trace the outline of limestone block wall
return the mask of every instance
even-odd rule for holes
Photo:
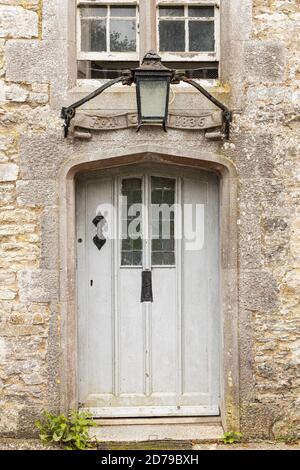
[[[63,139],[59,109],[83,94],[76,87],[74,0],[0,0],[0,435],[31,435],[35,420],[43,409],[59,410],[62,401],[61,390],[60,359],[64,343],[61,334],[61,313],[59,279],[59,174],[64,164],[79,155],[95,156],[97,148],[125,150],[151,141],[170,148],[197,150],[201,148],[222,155],[235,165],[238,174],[239,194],[239,217],[236,222],[239,233],[239,382],[232,385],[240,391],[240,424],[243,434],[254,437],[267,437],[300,431],[300,254],[300,136],[300,10],[298,0],[223,0],[222,9],[227,15],[223,46],[226,50],[222,63],[221,85],[213,91],[234,110],[234,122],[230,142],[207,142],[202,132],[171,130],[166,135],[156,128],[136,134],[135,129],[97,133],[90,142]],[[134,91],[113,90],[89,106],[105,111],[116,112],[120,109],[134,109]],[[178,89],[173,97],[172,110],[184,110],[187,103],[197,111],[203,103],[199,96]],[[244,25],[242,29],[237,26],[237,18],[241,15]]]
[[[244,107],[242,113],[237,116],[234,134],[230,143],[225,145],[228,156],[236,162],[240,180],[240,245],[239,249],[240,269],[240,336],[245,335],[245,342],[240,343],[240,362],[242,424],[255,436],[264,428],[274,435],[299,432],[300,404],[299,398],[300,346],[300,279],[299,262],[300,220],[299,216],[300,188],[300,137],[299,133],[300,107],[300,22],[300,6],[298,1],[254,0],[253,5],[253,19],[252,38],[247,45],[244,58],[248,72],[244,77]]]

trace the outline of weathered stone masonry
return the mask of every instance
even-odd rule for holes
[[[4,435],[28,435],[32,433],[34,420],[44,408],[60,409],[61,399],[60,357],[65,346],[60,333],[61,323],[59,276],[59,177],[64,164],[79,155],[94,158],[98,148],[122,152],[152,142],[171,148],[196,150],[200,148],[223,156],[237,168],[239,192],[238,200],[239,216],[237,223],[239,234],[238,256],[239,264],[239,385],[240,414],[240,425],[243,433],[257,438],[300,431],[300,132],[300,6],[298,0],[223,0],[222,9],[225,16],[222,48],[227,50],[222,61],[222,84],[213,91],[235,111],[232,136],[228,143],[208,142],[202,132],[171,130],[166,135],[158,129],[146,130],[138,134],[132,129],[98,133],[88,142],[62,138],[59,109],[83,94],[76,86],[74,17],[75,3],[71,0],[0,0],[0,317],[0,433]],[[105,112],[134,111],[134,90],[121,89],[108,92],[91,105]],[[184,111],[188,99],[196,110],[207,104],[192,92],[176,91],[172,105],[173,110]]]

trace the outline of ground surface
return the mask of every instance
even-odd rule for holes
[[[149,441],[146,443],[140,443],[136,444],[132,443],[114,443],[102,445],[99,446],[100,450],[163,450],[176,450],[180,451],[185,450],[300,450],[300,443],[293,445],[288,445],[281,443],[273,442],[269,441],[257,443],[247,443],[240,445],[224,445],[215,443],[195,444],[188,442],[173,442],[169,444]],[[31,439],[32,440],[10,439],[0,439],[0,450],[59,450],[59,448],[51,445],[45,446],[37,440]]]

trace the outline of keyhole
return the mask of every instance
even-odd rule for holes
[[[82,238],[79,238],[78,241],[78,243],[82,243],[83,242]]]
[[[93,287],[93,280],[90,280],[90,286]]]

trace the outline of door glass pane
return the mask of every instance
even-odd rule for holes
[[[90,19],[92,20],[87,19],[86,21],[85,19],[81,21],[81,47],[82,51],[102,52],[107,50],[106,45],[106,20],[98,20]]]
[[[192,51],[202,52],[205,51],[215,51],[214,30],[214,22],[210,21],[189,21],[189,50]]]
[[[204,7],[199,6],[195,7],[189,7],[188,9],[188,13],[190,17],[214,17],[214,7]]]
[[[151,177],[151,200],[152,222],[151,239],[152,237],[152,265],[175,265],[175,250],[174,227],[174,215],[175,193],[175,180],[173,179],[157,177]]]
[[[169,17],[180,17],[184,16],[184,7],[178,6],[180,7],[160,7],[159,10],[159,14],[160,16]]]
[[[169,20],[171,21],[160,21],[159,26],[159,47],[160,51],[177,52],[185,52],[185,21],[175,21]]]
[[[121,261],[121,266],[142,266],[142,250],[143,250],[141,221],[142,213],[142,180],[139,178],[130,178],[122,180],[122,199],[121,214],[122,236]]]
[[[110,21],[110,50],[113,52],[125,52],[136,51],[136,20],[119,20],[115,19]]]
[[[136,8],[134,7],[123,6],[114,7],[116,6],[111,6],[111,16],[114,17],[135,17],[136,15]]]

